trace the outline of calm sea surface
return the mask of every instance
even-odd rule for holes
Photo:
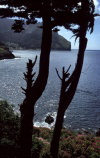
[[[100,51],[86,51],[85,55],[84,64],[80,80],[77,89],[76,93],[73,100],[65,114],[64,125],[71,128],[76,129],[84,128],[87,129],[96,129],[100,128]],[[56,73],[55,68],[57,68],[61,75],[62,67],[65,66],[66,70],[71,63],[71,68],[70,72],[72,71],[76,62],[77,52],[76,50],[72,50],[71,52],[61,51],[53,51],[51,52],[50,63],[50,71],[49,76],[48,83],[44,92],[42,96],[37,103],[35,109],[35,125],[46,126],[48,125],[44,122],[45,118],[48,113],[52,114],[55,118],[58,105],[60,88],[61,84],[59,78],[58,78]],[[16,56],[20,56],[20,58],[18,58],[10,60],[1,60],[0,63],[0,99],[5,99],[10,103],[14,104],[17,110],[18,108],[19,110],[18,104],[19,104],[23,101],[24,97],[22,93],[21,86],[25,88],[25,82],[23,79],[23,74],[26,70],[26,62],[30,59],[34,59],[37,54],[38,56],[38,60],[34,70],[38,73],[38,65],[40,53],[37,51],[22,50],[20,51],[13,51],[13,52]]]

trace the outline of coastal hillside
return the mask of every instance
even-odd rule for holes
[[[59,151],[59,158],[100,158],[100,131],[95,133],[90,133],[87,131],[74,131],[64,128],[61,133]],[[20,158],[20,147],[19,143],[20,139],[19,135],[20,131],[20,118],[18,114],[16,113],[14,113],[13,107],[14,106],[9,104],[5,101],[0,101],[0,150],[0,158]],[[34,157],[37,158],[51,158],[50,151],[50,143],[52,138],[53,128],[51,129],[44,127],[33,127],[32,140],[32,158]]]
[[[30,24],[32,25],[25,25],[25,30],[23,32],[19,33],[14,33],[13,29],[12,31],[11,28],[11,27],[14,22],[13,20],[9,19],[0,19],[0,42],[1,42],[5,43],[14,48],[17,49],[21,47],[25,49],[40,49],[41,45],[42,29],[39,28],[40,25],[41,27],[41,23],[39,23],[34,25]],[[57,32],[53,32],[52,47],[53,50],[71,50],[71,43],[68,41],[63,37],[59,35],[58,34]]]

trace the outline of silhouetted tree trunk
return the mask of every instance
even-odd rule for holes
[[[49,72],[49,59],[51,47],[52,37],[51,20],[52,19],[48,16],[44,16],[43,19],[43,31],[42,38],[41,51],[40,60],[39,69],[39,73],[37,78],[35,82],[32,85],[32,78],[33,76],[31,75],[30,93],[31,94],[27,96],[23,102],[20,107],[21,115],[21,139],[20,137],[21,145],[21,158],[31,158],[31,154],[32,140],[33,122],[34,114],[34,107],[36,102],[42,94],[44,90],[47,83],[48,76]],[[29,92],[29,89],[28,90]]]
[[[57,158],[58,157],[59,143],[60,139],[61,131],[63,124],[63,122],[64,114],[69,105],[73,98],[75,93],[80,76],[83,64],[84,57],[84,53],[86,48],[87,43],[87,39],[85,37],[86,33],[86,29],[83,27],[81,28],[80,29],[80,34],[81,32],[80,36],[79,45],[79,50],[78,54],[77,61],[75,68],[71,76],[69,78],[69,73],[68,73],[70,66],[66,72],[64,68],[63,69],[63,77],[61,78],[57,70],[57,73],[59,77],[60,78],[62,83],[60,97],[59,105],[57,115],[56,121],[54,129],[53,136],[51,143],[50,151],[53,158]],[[66,80],[67,78],[67,82]]]

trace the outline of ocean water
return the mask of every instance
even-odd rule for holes
[[[64,126],[69,128],[78,129],[82,128],[87,129],[96,129],[100,128],[100,64],[100,51],[86,51],[85,54],[84,65],[82,71],[82,72],[76,93],[72,101],[72,102],[66,112],[64,118]],[[34,69],[35,72],[36,70],[36,75],[38,75],[38,66],[40,53],[39,51],[27,50],[14,50],[13,52],[17,58],[9,60],[1,60],[0,63],[0,99],[4,99],[11,103],[15,105],[15,109],[18,110],[19,108],[19,104],[23,102],[24,96],[22,93],[21,87],[26,87],[25,82],[23,78],[23,74],[26,70],[26,62],[30,59],[34,59],[37,54],[38,58],[38,59]],[[62,69],[63,65],[67,69],[70,64],[71,64],[70,74],[73,70],[76,62],[77,55],[77,51],[75,50],[74,50],[66,52],[67,51],[53,51],[51,52],[50,61],[50,69],[48,82],[45,90],[42,96],[37,102],[35,108],[35,122],[34,124],[38,126],[48,126],[45,122],[45,117],[49,114],[53,115],[55,118],[58,106],[59,100],[59,96],[61,84],[59,78],[58,79],[55,69],[56,67],[61,75],[62,73]],[[50,125],[53,126],[53,124]]]

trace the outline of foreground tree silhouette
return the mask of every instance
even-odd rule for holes
[[[47,1],[34,0],[34,2],[30,0],[28,2],[25,0],[24,1],[22,0],[21,1],[17,0],[11,1],[13,0],[4,1],[0,0],[0,4],[2,5],[0,9],[0,17],[4,18],[5,17],[20,17],[20,19],[16,19],[15,22],[12,27],[15,31],[16,32],[20,32],[25,29],[23,27],[25,21],[21,19],[25,17],[27,25],[28,24],[35,24],[36,22],[35,17],[42,17],[43,23],[43,30],[41,47],[41,51],[39,67],[39,73],[35,82],[33,84],[32,79],[32,77],[35,75],[32,75],[32,69],[35,64],[36,61],[32,64],[31,60],[27,66],[28,70],[27,71],[28,74],[24,74],[27,81],[27,87],[25,91],[25,95],[26,97],[20,107],[21,115],[21,135],[20,139],[21,145],[21,157],[24,158],[29,158],[31,157],[32,137],[33,124],[34,112],[34,106],[39,97],[41,96],[45,88],[47,82],[49,71],[49,59],[51,46],[52,36],[51,19],[50,15],[50,11],[49,6],[50,6],[50,2],[49,0]],[[4,5],[7,5],[5,8]]]
[[[72,28],[73,23],[75,26],[76,24],[80,25],[80,15],[84,13],[80,12],[81,7],[80,3],[84,1],[85,0],[71,0],[73,1],[67,0],[61,0],[63,1],[57,0],[33,0],[28,0],[30,1],[24,0],[11,0],[3,1],[5,0],[0,0],[0,5],[1,3],[2,7],[0,7],[0,17],[18,17],[21,19],[15,21],[15,23],[12,27],[15,31],[16,32],[20,32],[24,29],[23,27],[25,22],[22,18],[26,19],[26,23],[29,24],[33,24],[37,23],[35,18],[40,17],[38,18],[42,17],[43,23],[43,33],[42,38],[41,51],[39,67],[39,73],[34,83],[32,83],[32,77],[30,81],[31,81],[30,87],[31,91],[27,93],[29,89],[27,84],[27,89],[25,90],[26,97],[20,107],[21,115],[21,157],[24,158],[22,157],[30,158],[31,156],[32,136],[33,125],[34,111],[34,107],[36,102],[42,94],[46,86],[49,72],[49,59],[51,46],[52,36],[52,29],[57,26],[64,26],[68,29],[72,30],[74,32],[78,33],[77,30]],[[29,65],[32,71],[32,61]],[[6,4],[6,7],[2,6]]]
[[[77,31],[76,32],[74,29],[73,32],[75,31],[76,34],[76,38],[79,37],[79,49],[77,58],[77,62],[73,72],[70,76],[69,69],[70,69],[70,65],[66,72],[64,66],[62,72],[62,76],[61,78],[57,69],[56,70],[58,76],[61,81],[61,88],[59,104],[56,121],[54,129],[53,136],[51,143],[50,151],[53,158],[57,158],[58,157],[59,143],[60,139],[61,131],[63,125],[63,121],[65,112],[73,98],[79,81],[80,76],[82,69],[84,58],[84,54],[87,44],[87,42],[86,33],[88,29],[91,29],[91,34],[93,30],[94,20],[94,6],[93,1],[83,0],[85,1],[81,1],[81,8],[79,12],[80,12],[80,16],[78,20],[79,22],[79,27]]]

